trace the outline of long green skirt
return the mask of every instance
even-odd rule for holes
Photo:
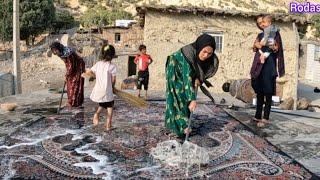
[[[165,125],[166,127],[179,136],[184,136],[184,129],[188,127],[188,121],[190,114],[188,106],[191,101],[196,99],[194,88],[192,82],[192,78],[194,74],[194,70],[191,67],[182,53],[178,51],[167,58],[166,67],[166,100]]]

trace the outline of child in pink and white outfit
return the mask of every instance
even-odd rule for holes
[[[99,61],[86,73],[96,76],[96,82],[90,97],[91,100],[98,103],[99,106],[93,118],[93,125],[98,125],[101,112],[106,109],[106,114],[107,120],[105,126],[107,131],[111,130],[112,120],[114,101],[113,89],[116,81],[116,75],[117,69],[115,65],[111,61],[115,55],[115,48],[111,45],[103,45],[101,52],[101,61]]]

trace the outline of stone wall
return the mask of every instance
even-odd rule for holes
[[[136,25],[128,28],[113,27],[105,28],[103,31],[103,38],[104,38],[108,40],[110,44],[114,45],[116,48],[117,49],[130,48],[134,49],[138,49],[139,45],[143,42],[143,29],[139,26]],[[120,33],[121,37],[120,42],[116,42],[115,39],[115,35],[116,33]]]
[[[0,97],[2,97],[9,96],[14,94],[13,81],[13,75],[9,73],[0,73]]]
[[[181,48],[183,46],[192,42],[204,31],[219,31],[223,33],[223,52],[218,54],[220,61],[220,65],[217,74],[210,80],[214,86],[210,91],[218,93],[222,92],[222,84],[228,80],[233,79],[237,79],[248,78],[254,54],[252,50],[253,43],[256,38],[259,31],[253,19],[241,17],[208,16],[185,14],[166,14],[158,12],[148,11],[145,16],[144,37],[144,41],[147,47],[149,53],[155,62],[150,67],[150,89],[165,90],[165,64],[167,56]],[[296,55],[296,41],[292,23],[285,23],[275,23],[280,27],[283,42],[286,68],[286,78],[290,80],[284,85],[284,98],[290,96],[294,96],[294,92],[296,88],[295,74],[296,76],[295,68],[298,61]]]
[[[119,56],[116,58],[112,60],[112,64],[113,62],[117,67],[117,74],[116,87],[118,87],[120,89],[122,81],[128,77],[128,60],[130,55],[122,55],[124,56]],[[134,56],[133,54],[132,56]]]
[[[301,79],[305,79],[306,72],[307,56],[308,56],[307,51],[307,43],[302,42],[300,43],[299,56],[299,78]]]
[[[320,71],[320,61],[316,59],[319,57],[316,55],[318,50],[318,47],[320,47],[320,43],[315,41],[301,41],[300,46],[299,68],[299,78],[302,79],[317,83],[320,82],[319,78],[320,76],[319,69]]]

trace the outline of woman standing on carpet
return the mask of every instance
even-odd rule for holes
[[[281,37],[279,32],[276,33],[275,42],[274,46],[261,46],[260,43],[263,37],[263,32],[258,34],[253,47],[255,54],[253,62],[250,73],[252,86],[257,96],[257,103],[255,116],[254,120],[257,121],[257,127],[263,127],[269,123],[269,118],[271,107],[272,99],[272,95],[274,95],[276,91],[276,79],[278,76],[281,77],[285,74],[284,59],[282,43]],[[261,62],[260,59],[261,54],[259,53],[259,49],[263,49],[263,52],[270,51],[270,55],[266,58],[264,63]],[[258,16],[256,22],[257,20],[257,25],[259,29],[263,30],[264,26],[263,25],[263,16]],[[263,119],[262,114],[263,104],[265,104]]]
[[[196,87],[200,87],[203,93],[209,97],[214,103],[214,100],[211,95],[202,84],[205,83],[207,87],[213,86],[206,80],[213,76],[217,71],[219,62],[217,57],[214,52],[216,47],[215,41],[213,37],[207,34],[201,34],[194,43],[185,46],[176,52],[169,56],[168,56],[166,64],[166,103],[167,101],[165,116],[165,126],[180,137],[190,133],[192,130],[187,128],[188,126],[187,122],[190,117],[190,112],[194,111],[196,107]]]
[[[85,70],[85,63],[81,57],[75,52],[75,50],[69,47],[65,46],[58,42],[53,42],[50,46],[51,52],[61,58],[64,62],[66,66],[66,70],[65,79],[67,87],[67,91],[68,101],[67,106],[70,107],[78,107],[82,105],[84,100],[84,78],[81,77],[81,75]]]

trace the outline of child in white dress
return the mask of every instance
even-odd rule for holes
[[[98,125],[99,121],[100,113],[106,108],[106,114],[107,120],[105,126],[107,131],[111,130],[112,119],[114,102],[113,90],[116,80],[116,75],[117,69],[115,65],[111,61],[115,55],[115,48],[111,45],[104,45],[102,48],[100,57],[101,61],[97,62],[91,69],[86,72],[83,76],[87,75],[96,77],[96,82],[90,97],[91,100],[98,103],[99,106],[93,118],[93,126]]]

